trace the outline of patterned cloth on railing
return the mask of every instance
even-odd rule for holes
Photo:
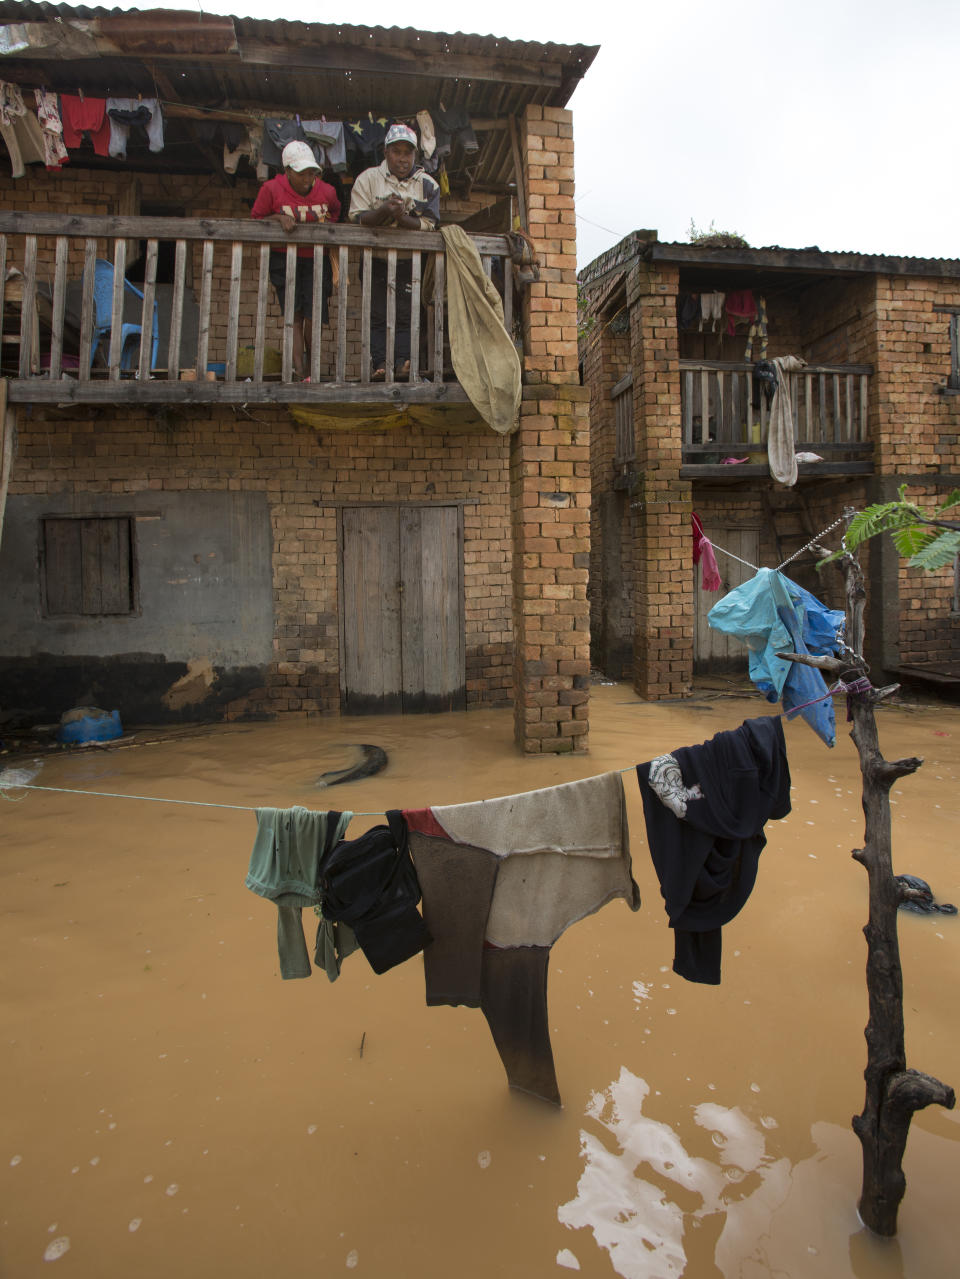
[[[750,325],[744,355],[744,360],[749,363],[754,357],[753,353],[754,343],[758,342],[757,360],[762,361],[766,360],[768,340],[766,301],[764,297],[758,297],[757,302],[757,316],[755,321]]]
[[[70,162],[63,136],[63,127],[58,108],[57,93],[46,92],[40,89],[35,89],[34,94],[37,106],[37,114],[42,133],[45,166],[49,169],[58,170],[64,162]]]

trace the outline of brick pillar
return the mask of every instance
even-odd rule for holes
[[[636,514],[635,580],[634,688],[640,697],[652,700],[688,693],[692,677],[693,647],[693,575],[691,527],[692,494],[690,481],[681,480],[682,426],[676,309],[678,278],[677,268],[636,266],[627,284],[630,308],[638,483],[631,500]]]
[[[588,723],[589,645],[588,581],[590,496],[589,451],[589,391],[579,385],[577,355],[576,262],[572,125],[570,111],[534,105],[526,109],[519,132],[528,225],[541,265],[539,282],[528,286],[524,300],[524,386],[519,429],[511,438],[511,509],[513,533],[513,584],[515,736],[526,753],[586,750]]]

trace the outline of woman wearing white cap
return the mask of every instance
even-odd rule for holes
[[[252,218],[277,221],[286,234],[292,234],[298,225],[339,220],[341,205],[334,188],[321,180],[318,162],[310,146],[304,141],[291,141],[282,149],[283,172],[263,184],[250,211]],[[302,379],[308,366],[312,341],[313,246],[304,245],[297,250],[293,328],[293,365],[296,377]],[[269,261],[270,278],[276,290],[281,312],[285,305],[286,251],[271,251]],[[331,270],[323,270],[321,323],[329,321],[328,302],[332,287]]]
[[[369,227],[394,227],[409,230],[434,230],[439,222],[439,185],[416,163],[417,141],[415,132],[404,124],[392,124],[384,139],[384,162],[360,173],[352,187],[349,219]],[[386,364],[386,319],[387,270],[384,253],[374,251],[371,299],[371,356],[374,380],[383,380]],[[397,263],[396,286],[397,297],[394,358],[397,374],[402,377],[410,374],[411,260],[403,257]]]

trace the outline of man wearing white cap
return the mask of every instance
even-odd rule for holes
[[[288,142],[281,153],[283,172],[263,184],[250,211],[252,218],[277,221],[286,234],[294,233],[298,225],[339,220],[341,206],[334,188],[320,179],[320,170],[314,152],[305,141]],[[313,246],[304,245],[297,250],[293,326],[293,363],[295,375],[303,379],[309,360],[312,338]],[[270,251],[269,272],[282,311],[285,305],[286,251]],[[332,287],[331,271],[325,268],[322,283],[322,324],[328,321],[328,302]]]
[[[384,162],[360,173],[352,187],[349,219],[368,227],[391,227],[409,230],[434,230],[439,222],[439,185],[416,163],[417,139],[413,130],[402,124],[392,124],[384,139]],[[386,320],[387,270],[385,257],[374,252],[371,299],[371,355],[373,380],[383,380],[386,364]],[[396,284],[397,297],[394,358],[397,374],[402,377],[410,374],[411,260],[403,257],[397,263]]]

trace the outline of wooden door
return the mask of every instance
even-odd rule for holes
[[[723,585],[719,592],[703,592],[701,585],[701,565],[694,566],[695,581],[694,590],[695,617],[694,632],[694,674],[706,674],[742,670],[745,676],[747,669],[747,648],[742,640],[710,628],[707,622],[707,614],[714,604],[732,589],[746,581],[754,575],[755,570],[717,549],[715,553]],[[752,565],[759,564],[759,530],[755,528],[704,528],[707,534],[716,546],[720,546]]]
[[[462,533],[459,507],[432,506],[343,508],[341,523],[341,705],[344,713],[406,713],[464,709],[465,699]]]

